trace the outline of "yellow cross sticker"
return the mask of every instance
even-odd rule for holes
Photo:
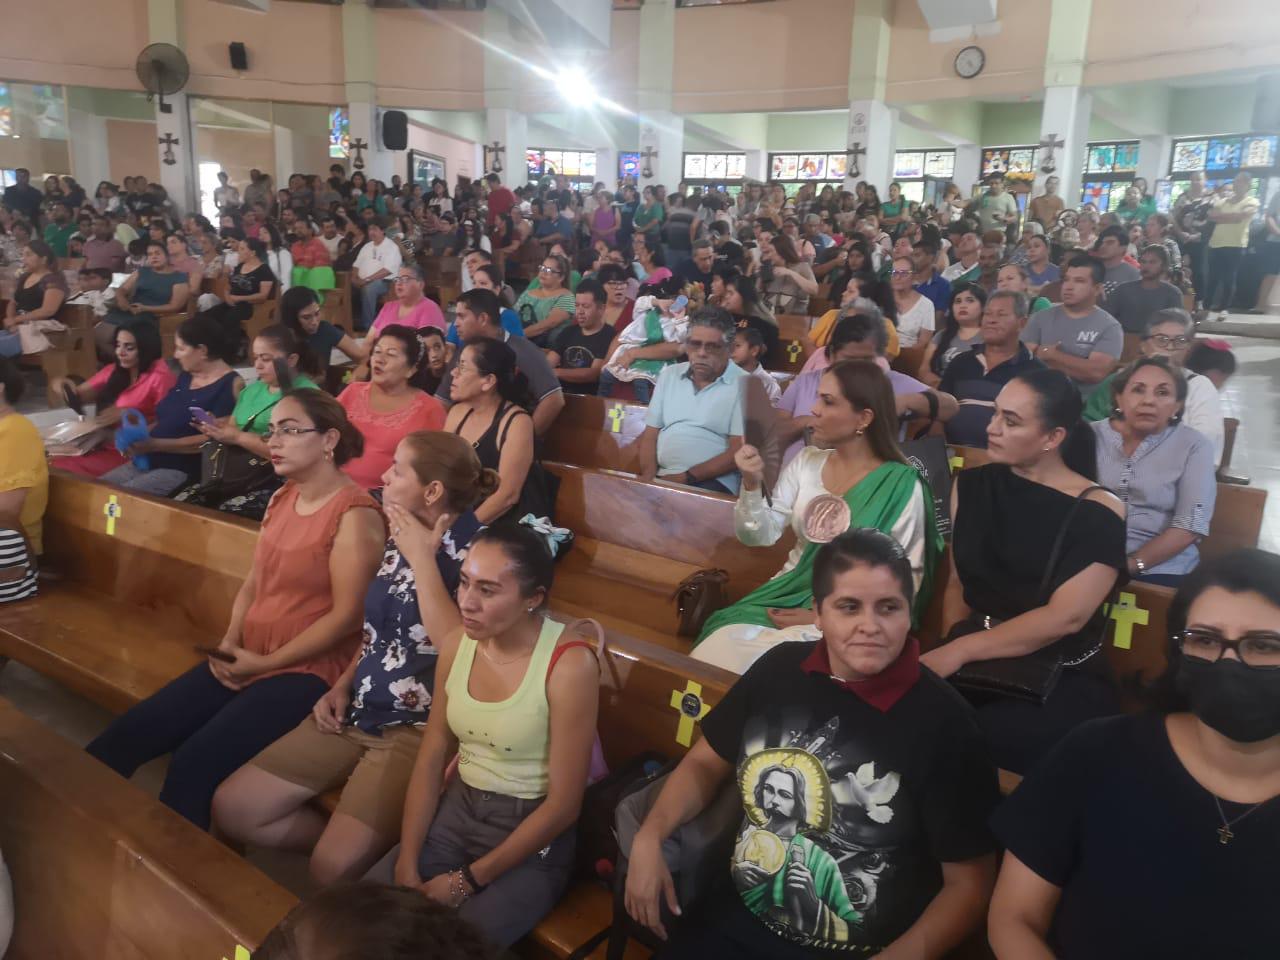
[[[1117,603],[1111,605],[1109,615],[1116,623],[1113,644],[1120,649],[1131,649],[1133,628],[1134,624],[1145,625],[1149,623],[1149,611],[1138,607],[1136,603],[1136,597],[1133,593],[1121,592]]]
[[[799,340],[793,340],[788,344],[787,349],[789,358],[789,362],[794,363],[799,359],[803,348]]]
[[[107,517],[106,526],[106,534],[114,536],[116,532],[116,520],[122,516],[122,512],[117,495],[111,494],[103,508],[103,514]]]
[[[621,433],[625,417],[625,412],[622,404],[617,404],[608,408],[606,415],[610,425],[610,429],[612,433]]]
[[[949,458],[949,465],[952,472],[958,472],[963,470],[965,461],[963,456],[953,456]]]
[[[693,730],[696,722],[701,720],[709,710],[709,706],[704,703],[701,697],[702,689],[701,684],[691,680],[686,683],[685,691],[673,690],[670,702],[671,707],[679,711],[681,715],[677,729],[676,742],[685,747],[691,747]]]
[[[251,960],[251,955],[249,950],[241,945],[236,946],[234,960]],[[222,960],[226,960],[225,956]]]

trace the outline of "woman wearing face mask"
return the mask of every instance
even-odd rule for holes
[[[875,955],[886,960],[940,960],[982,922],[994,869],[995,843],[985,822],[998,801],[994,769],[972,715],[939,678],[919,667],[917,642],[909,635],[916,592],[910,563],[897,542],[877,529],[843,531],[816,550],[812,568],[812,637],[775,647],[755,663],[701,722],[702,736],[667,779],[631,844],[625,894],[627,913],[666,940],[663,910],[688,911],[658,960],[798,960],[802,958]],[[740,827],[719,879],[697,905],[677,904],[662,845],[678,826],[692,820],[718,796],[729,780]]]
[[[463,556],[482,526],[471,509],[497,486],[496,474],[482,468],[471,445],[448,433],[423,431],[402,439],[383,481],[383,503],[391,526],[381,565],[364,598],[363,647],[304,721],[225,781],[214,797],[214,821],[231,837],[252,845],[309,850],[312,880],[325,885],[361,876],[394,845],[399,836],[406,791],[432,700],[437,663],[443,648],[424,629],[420,607],[437,602],[453,605]],[[345,784],[336,812],[328,818],[309,802],[336,784]],[[436,572],[429,585],[417,577],[429,565]],[[441,596],[429,591],[439,582]]]
[[[992,823],[1006,851],[990,914],[989,941],[1000,960],[1051,957],[1061,960],[1131,957],[1196,958],[1263,958],[1273,956],[1280,932],[1274,897],[1280,875],[1280,556],[1246,549],[1206,561],[1181,584],[1168,613],[1169,665],[1157,688],[1154,711],[1092,722],[1065,739],[1005,802]]]
[[[1215,458],[1210,442],[1194,429],[1180,422],[1187,395],[1187,379],[1164,357],[1143,357],[1116,376],[1110,387],[1114,406],[1110,419],[1091,424],[1098,441],[1098,479],[1125,500],[1128,565],[1132,578],[1173,587],[1200,562],[1196,544],[1209,532],[1216,496]]]
[[[943,326],[930,340],[921,364],[920,379],[924,382],[936,387],[940,384],[942,375],[954,358],[982,343],[981,323],[987,296],[986,292],[978,283],[963,281],[953,285],[949,308],[945,316]]]
[[[1101,607],[1126,572],[1124,505],[1097,483],[1093,433],[1080,419],[1082,403],[1078,390],[1062,372],[1047,369],[1022,374],[1001,388],[987,432],[991,464],[959,472],[953,496],[952,568],[943,605],[948,641],[924,654],[921,660],[940,676],[951,677],[971,664],[975,666],[956,680],[976,705],[979,719],[998,767],[1021,774],[1068,732],[1090,719],[1119,712],[1119,698],[1099,642],[1106,624]],[[1018,660],[1019,671],[1012,679],[989,661]],[[1007,681],[995,691],[981,685],[982,677],[994,675]]]
[[[175,498],[258,520],[262,519],[271,496],[284,482],[268,469],[271,455],[266,439],[271,413],[284,394],[292,389],[318,388],[316,384],[301,370],[300,348],[296,337],[286,326],[273,325],[264,329],[253,341],[250,353],[257,379],[243,387],[230,416],[214,423],[197,422],[196,426],[206,438],[229,447],[235,447],[267,464],[258,484],[240,489],[216,487],[208,495],[198,488],[189,495]]]
[[[353,382],[345,388],[338,398],[352,423],[364,436],[364,452],[343,467],[349,475],[366,490],[381,487],[381,478],[391,464],[398,441],[410,431],[440,429],[446,420],[443,405],[418,385],[417,374],[423,362],[422,347],[414,330],[394,323],[384,328],[373,344],[369,359],[370,380]]]

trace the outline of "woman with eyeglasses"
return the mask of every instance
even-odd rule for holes
[[[909,348],[928,342],[933,333],[935,325],[934,304],[913,288],[914,265],[910,256],[898,256],[892,262],[890,277],[890,286],[897,309],[897,327],[900,347]]]
[[[388,325],[396,324],[418,330],[429,325],[443,331],[447,327],[444,316],[437,302],[425,296],[425,275],[421,267],[411,261],[401,265],[394,282],[395,300],[385,304],[376,317],[370,331],[370,336],[375,337]]]
[[[568,326],[572,319],[575,308],[574,296],[567,285],[571,268],[567,258],[557,254],[548,254],[539,269],[539,286],[526,289],[517,300],[514,308],[521,320],[526,336],[541,347],[546,348],[557,333]]]
[[[1280,933],[1274,893],[1280,881],[1280,569],[1280,556],[1257,550],[1244,550],[1206,561],[1182,583],[1169,610],[1169,664],[1155,691],[1152,711],[1091,722],[1065,739],[998,809],[992,825],[1006,850],[989,916],[989,941],[999,960],[1056,957],[1062,960],[1131,957],[1194,958],[1264,958],[1274,956]]]
[[[211,801],[219,783],[271,743],[298,725],[344,672],[360,647],[364,596],[382,558],[386,531],[377,503],[343,471],[346,464],[362,452],[363,440],[336,400],[319,390],[306,389],[286,394],[274,408],[266,438],[274,469],[285,481],[264,517],[250,571],[235,600],[225,632],[208,658],[121,716],[85,749],[126,778],[157,756],[172,755],[159,800],[204,830],[210,827]]]
[[[1195,326],[1190,314],[1178,307],[1155,312],[1149,319],[1140,344],[1141,355],[1148,357],[1163,357],[1187,379],[1187,390],[1181,422],[1202,434],[1213,447],[1215,464],[1220,461],[1224,444],[1223,412],[1218,390],[1211,379],[1188,369],[1186,363],[1195,342]],[[1084,418],[1091,422],[1109,419],[1114,407],[1110,388],[1118,372],[1098,383],[1086,402]]]
[[[1187,394],[1187,379],[1164,357],[1143,357],[1118,374],[1110,386],[1114,407],[1109,419],[1091,424],[1098,441],[1098,480],[1118,494],[1127,505],[1126,531],[1129,574],[1135,579],[1173,587],[1200,562],[1196,543],[1208,534],[1216,498],[1215,460],[1211,443],[1197,431],[1180,422]]]

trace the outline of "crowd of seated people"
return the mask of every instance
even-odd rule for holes
[[[556,179],[510,191],[493,179],[423,192],[338,171],[272,193],[268,177],[223,195],[226,294],[176,326],[172,368],[153,315],[184,311],[205,276],[203,223],[163,225],[106,322],[114,357],[93,379],[55,385],[72,407],[96,403],[99,449],[51,464],[129,488],[262,520],[252,567],[206,660],[115,720],[87,749],[125,777],[156,756],[172,755],[160,799],[195,824],[243,843],[306,853],[317,885],[372,878],[406,887],[461,918],[491,948],[515,944],[553,910],[571,880],[576,827],[592,770],[600,674],[595,655],[547,615],[557,551],[544,523],[556,506],[538,451],[570,394],[622,395],[647,405],[637,480],[680,484],[734,498],[734,531],[743,551],[796,536],[782,569],[704,622],[690,656],[740,675],[648,808],[630,849],[624,901],[632,917],[669,939],[660,956],[808,956],[853,949],[886,957],[943,957],[984,924],[998,957],[1093,957],[1124,921],[1121,900],[1158,857],[1170,867],[1136,908],[1149,936],[1170,904],[1197,909],[1175,877],[1180,861],[1240,893],[1210,938],[1198,931],[1163,954],[1212,956],[1226,942],[1243,958],[1275,925],[1260,901],[1280,850],[1280,700],[1275,557],[1257,552],[1201,562],[1197,547],[1212,521],[1222,426],[1219,394],[1236,361],[1221,341],[1197,342],[1188,314],[1166,308],[1164,235],[1139,250],[1140,274],[1131,279],[1106,223],[1093,257],[1054,221],[1016,243],[986,242],[982,229],[1013,229],[1003,187],[927,212],[889,192],[750,192],[731,204],[695,191],[602,191],[584,200]],[[47,477],[35,432],[14,409],[23,379],[0,358],[0,599],[33,593]],[[1108,600],[1130,580],[1177,587],[1162,712],[1127,718],[1104,652]],[[725,790],[734,793],[732,860],[696,902],[677,903],[662,845]],[[932,490],[900,445],[926,419],[962,447],[985,447],[991,462],[957,474],[947,552]],[[770,487],[763,452],[747,442],[741,384],[755,377],[776,404],[783,468]],[[782,317],[805,315],[814,299],[832,304],[809,327],[817,351],[794,377],[767,368]],[[55,254],[27,234],[22,289],[58,295]],[[456,302],[435,302],[423,271],[436,250],[463,254]],[[254,374],[246,384],[232,367],[247,314],[272,299],[276,320],[248,343]],[[351,272],[351,315],[325,318],[326,269]],[[941,643],[923,652],[914,634],[945,573]],[[171,209],[143,183],[139,201],[101,212],[138,225]],[[235,489],[206,471],[217,455],[258,465]],[[141,413],[148,436],[118,449],[112,433],[127,409]],[[279,952],[323,917],[305,908],[268,943]],[[333,399],[323,378],[335,349],[358,371]],[[1142,332],[1140,358],[1125,365],[1118,302]],[[995,769],[1028,775],[1002,802]],[[331,817],[310,802],[337,787],[342,795]],[[911,369],[890,366],[907,348]]]

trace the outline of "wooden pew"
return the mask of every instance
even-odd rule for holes
[[[565,394],[565,405],[552,427],[542,439],[542,455],[544,459],[593,468],[635,473],[639,471],[638,440],[645,427],[646,405],[597,397]]]
[[[809,337],[809,331],[812,325],[813,318],[809,316],[793,315],[780,315],[776,317],[778,324],[778,341],[770,350],[764,359],[763,364],[766,370],[793,374],[797,374],[802,370],[810,355],[817,349]]]
[[[898,356],[891,361],[891,368],[900,373],[913,377],[917,377],[927,349],[928,344],[925,343],[914,347],[904,347],[900,349]]]
[[[555,523],[575,531],[575,546],[557,566],[552,609],[578,615],[593,616],[621,632],[663,646],[687,651],[690,641],[676,636],[678,616],[670,595],[684,578],[702,568],[722,568],[729,572],[727,595],[735,601],[773,576],[782,567],[795,538],[789,531],[771,548],[745,548],[734,535],[732,498],[660,481],[648,483],[606,471],[548,462],[546,468],[560,480]]]
[[[0,845],[12,877],[15,906],[15,931],[6,957],[16,960],[53,958],[125,960],[233,957],[237,944],[254,949],[296,902],[292,895],[226,847],[5,701],[0,699]]]

